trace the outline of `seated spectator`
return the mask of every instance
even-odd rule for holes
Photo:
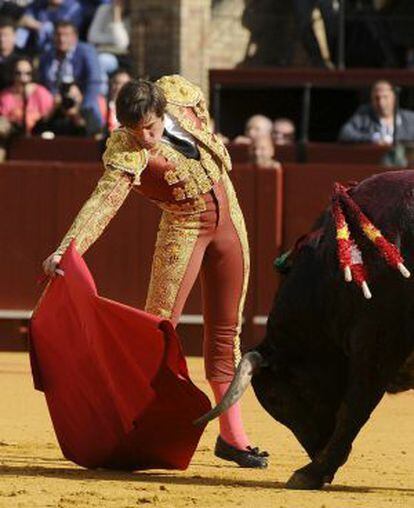
[[[103,123],[98,100],[100,89],[100,68],[95,48],[91,45],[87,43],[79,42],[77,28],[70,22],[61,21],[56,24],[56,28],[54,40],[54,46],[48,51],[41,54],[39,69],[41,82],[51,91],[54,96],[59,95],[60,86],[63,84],[76,83],[79,87],[83,96],[83,102],[82,107],[94,111],[98,122]]]
[[[280,163],[275,159],[275,147],[271,136],[267,135],[255,139],[249,146],[249,153],[251,162],[262,168],[272,169],[281,167]]]
[[[125,70],[120,69],[113,74],[110,81],[110,84],[108,100],[106,118],[106,127],[108,132],[112,132],[115,128],[119,127],[119,123],[116,117],[116,109],[115,105],[116,99],[121,88],[125,84],[131,80],[131,75]]]
[[[17,45],[26,51],[32,53],[48,50],[53,44],[53,38],[56,23],[60,21],[68,21],[78,28],[81,24],[82,20],[82,14],[81,3],[77,0],[35,0],[25,11],[19,23],[20,27],[17,34]]]
[[[10,125],[10,133],[19,132],[30,134],[34,126],[40,119],[48,117],[52,111],[54,106],[53,96],[46,88],[38,84],[33,81],[33,67],[31,61],[26,57],[20,57],[15,61],[13,74],[14,78],[12,86],[0,92],[0,115],[9,121]]]
[[[275,145],[285,145],[294,143],[295,139],[295,125],[290,119],[286,118],[276,118],[273,123],[272,138]]]
[[[93,110],[81,105],[84,103],[82,94],[79,88],[75,83],[67,85],[62,85],[60,92],[61,99],[56,103],[55,108],[52,114],[48,119],[38,122],[34,130],[34,134],[40,134],[46,137],[45,133],[47,133],[47,137],[51,137],[59,135],[66,136],[79,136],[88,137],[100,133],[100,125]]]
[[[10,18],[17,23],[24,13],[25,9],[31,4],[33,0],[6,0],[4,1],[0,1],[0,17],[6,17]]]
[[[339,141],[348,142],[373,143],[381,145],[392,145],[395,136],[396,141],[414,141],[414,112],[402,109],[395,111],[396,103],[396,98],[395,91],[391,83],[384,80],[374,83],[371,89],[371,100],[370,104],[365,104],[359,107],[355,114],[351,117],[341,129],[339,136]],[[396,131],[394,134],[394,117],[396,113]]]
[[[271,134],[273,125],[271,119],[263,115],[254,115],[248,119],[245,125],[245,130],[243,136],[239,136],[234,139],[234,143],[250,144],[257,139],[263,136],[270,136]]]
[[[130,22],[129,17],[125,17],[125,0],[112,0],[111,4],[104,4],[98,7],[89,29],[87,39],[89,43],[94,44],[97,50],[101,68],[103,86],[101,92],[106,96],[108,92],[108,76],[117,70],[119,66],[118,56],[122,55],[126,55],[129,44],[129,38]]]
[[[10,86],[13,81],[13,67],[16,60],[19,56],[22,56],[22,52],[16,47],[16,38],[14,21],[10,18],[0,18],[0,90]]]

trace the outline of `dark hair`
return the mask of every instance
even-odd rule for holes
[[[116,76],[124,74],[128,75],[131,79],[131,73],[126,69],[121,67],[109,74],[110,80],[113,80]]]
[[[29,63],[32,69],[32,71],[34,67],[32,59],[30,57],[23,55],[19,56],[13,61],[13,70],[16,70],[17,64],[23,61]]]
[[[15,22],[12,18],[8,17],[5,17],[1,16],[0,19],[0,29],[9,27],[13,29],[15,32],[16,28],[16,24]]]
[[[162,90],[157,84],[144,80],[132,80],[122,86],[116,100],[116,114],[119,122],[126,127],[134,127],[146,116],[150,113],[154,113],[157,117],[162,117],[165,111],[166,105],[166,99]]]
[[[387,85],[394,93],[394,85],[389,81],[385,79],[379,79],[373,83],[371,87],[371,91],[375,90],[374,89],[380,85]]]
[[[32,82],[33,81],[35,81],[37,76],[35,70],[33,62],[31,58],[27,56],[23,55],[18,57],[13,61],[12,71],[13,69],[13,75],[15,75],[17,67],[17,65],[21,62],[27,62],[31,67]]]
[[[76,25],[70,21],[66,20],[59,20],[54,24],[55,31],[55,33],[58,28],[64,28],[71,27],[77,35],[78,33],[78,29]]]

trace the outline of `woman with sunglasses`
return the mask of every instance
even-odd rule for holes
[[[20,57],[15,61],[13,69],[13,82],[11,86],[0,93],[0,115],[3,119],[3,123],[9,123],[9,135],[16,133],[23,133],[29,135],[38,121],[45,118],[52,112],[54,105],[54,100],[52,94],[43,86],[33,81],[33,66],[31,60],[26,57]]]

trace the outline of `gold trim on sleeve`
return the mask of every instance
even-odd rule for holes
[[[133,185],[140,185],[140,177],[147,165],[149,160],[149,155],[148,151],[140,146],[134,136],[125,128],[119,128],[112,132],[106,143],[106,148],[102,158],[105,167],[120,170],[130,174],[134,176]]]
[[[107,169],[99,181],[95,189],[78,214],[69,230],[56,251],[57,254],[63,254],[73,239],[74,240],[78,251],[81,255],[97,240],[116,213],[126,198],[132,186],[131,177],[122,171]]]

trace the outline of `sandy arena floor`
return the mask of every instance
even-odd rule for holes
[[[217,430],[216,423],[211,424],[204,435],[190,467],[186,472],[156,471],[130,474],[84,470],[63,459],[55,439],[43,395],[33,390],[27,355],[19,353],[0,353],[0,383],[2,398],[0,448],[1,454],[0,477],[0,507],[56,507],[63,508],[84,507],[106,507],[129,508],[145,505],[176,508],[183,507],[220,507],[235,506],[261,508],[351,508],[414,507],[414,392],[385,398],[357,439],[350,460],[338,473],[333,485],[320,492],[298,492],[284,490],[283,485],[293,470],[306,462],[306,456],[288,430],[272,420],[261,408],[251,392],[246,395],[243,407],[246,425],[253,442],[270,451],[272,462],[267,471],[243,470],[213,457],[212,450]],[[189,359],[190,367],[195,383],[204,388],[201,359]]]

